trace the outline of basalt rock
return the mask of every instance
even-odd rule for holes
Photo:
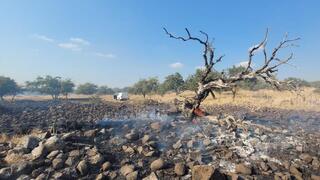
[[[99,153],[96,154],[96,155],[89,157],[89,161],[91,165],[98,166],[102,164],[104,160],[104,157]]]
[[[157,177],[156,173],[152,172],[150,175],[142,179],[145,180],[159,180],[158,175]]]
[[[61,154],[61,151],[57,150],[51,152],[47,155],[47,159],[53,160],[60,152]]]
[[[155,123],[151,123],[151,125],[150,125],[152,129],[157,131],[161,130],[161,126],[160,122],[153,122]]]
[[[23,147],[27,148],[28,149],[33,149],[38,146],[40,140],[38,138],[31,136],[26,136],[24,139],[23,143]]]
[[[246,175],[251,175],[252,173],[252,168],[248,165],[246,165],[243,163],[239,164],[238,163],[235,167],[235,171],[238,173]]]
[[[299,156],[300,158],[301,159],[307,163],[311,163],[313,159],[312,156],[306,153],[304,153]]]
[[[64,159],[60,158],[55,158],[52,162],[52,167],[57,170],[63,168],[64,167],[64,163],[65,163]]]
[[[184,163],[176,163],[174,168],[174,172],[179,176],[181,176],[185,175],[186,171],[186,167]]]
[[[36,137],[39,143],[32,143],[32,139],[22,139],[22,143],[8,142],[0,143],[0,177],[10,177],[11,179],[26,178],[43,179],[170,179],[225,179],[227,174],[228,178],[247,179],[288,179],[294,177],[298,179],[316,179],[319,171],[319,155],[318,151],[319,137],[313,133],[308,134],[304,132],[286,130],[285,127],[256,124],[250,118],[240,119],[222,114],[216,116],[199,118],[192,122],[187,121],[180,113],[170,117],[160,115],[164,112],[161,108],[154,108],[146,104],[135,108],[120,101],[118,108],[102,109],[109,106],[99,105],[95,106],[87,105],[62,105],[58,108],[55,104],[50,110],[42,109],[37,111],[41,117],[35,117],[32,108],[23,113],[26,118],[32,116],[38,123],[38,118],[44,121],[43,127],[52,120],[56,120],[58,131],[53,135],[39,135],[49,131],[45,128],[37,134],[33,132],[31,137]],[[94,121],[97,117],[107,118],[101,121]],[[136,112],[132,119],[130,112]],[[5,122],[15,121],[15,119],[6,117],[11,120]],[[17,168],[17,163],[22,166]],[[92,117],[88,117],[89,111]],[[140,120],[139,114],[143,114]],[[9,168],[15,170],[9,172]],[[101,113],[98,115],[93,112]]]
[[[44,144],[40,143],[37,147],[33,149],[31,153],[34,160],[35,159],[36,159],[46,156],[48,151],[47,150]]]
[[[215,170],[213,166],[205,165],[197,165],[192,168],[192,180],[208,180],[212,179],[214,173],[214,169]]]
[[[156,160],[151,163],[150,167],[151,171],[154,171],[162,169],[164,167],[164,163],[163,159],[160,158]]]
[[[62,150],[64,146],[63,140],[62,142],[61,139],[56,136],[53,136],[51,137],[45,141],[44,145],[45,147],[48,151],[49,152],[56,150]]]
[[[136,180],[138,177],[138,171],[133,171],[135,172],[132,172],[127,175],[126,176],[126,180]]]
[[[111,165],[111,163],[107,161],[108,162],[105,162],[103,163],[101,169],[103,170],[101,171],[106,171],[110,169]]]
[[[12,171],[10,167],[8,167],[0,169],[0,179],[9,179],[12,175]]]
[[[297,178],[302,178],[302,173],[299,171],[301,170],[299,170],[293,165],[291,165],[290,168],[290,172]]]
[[[88,168],[88,162],[85,160],[83,160],[79,162],[76,168],[82,176],[83,175],[84,175],[88,173],[89,169],[88,170],[89,166]]]
[[[122,166],[120,170],[120,173],[124,176],[126,176],[134,171],[135,168],[134,165],[130,165],[126,164],[127,165]]]

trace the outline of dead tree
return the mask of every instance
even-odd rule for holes
[[[278,53],[281,49],[285,48],[296,45],[293,43],[301,38],[288,39],[287,33],[282,40],[278,46],[274,48],[270,55],[267,54],[266,46],[267,42],[268,34],[268,28],[263,39],[260,43],[250,48],[248,54],[248,61],[246,66],[242,72],[236,75],[232,76],[222,76],[215,79],[209,79],[207,78],[210,72],[212,72],[214,65],[222,61],[223,56],[215,57],[215,49],[212,42],[209,42],[209,37],[207,33],[200,31],[200,33],[205,37],[202,39],[192,36],[190,32],[187,28],[185,30],[188,36],[176,36],[168,32],[166,28],[163,28],[166,34],[171,38],[172,38],[184,41],[195,41],[199,43],[203,46],[203,52],[202,56],[204,61],[204,70],[201,78],[198,84],[198,88],[195,96],[191,100],[187,101],[187,105],[185,107],[191,111],[190,116],[195,115],[195,110],[199,108],[201,104],[208,96],[210,93],[215,98],[215,92],[219,90],[231,90],[235,88],[237,82],[247,80],[251,80],[259,78],[270,84],[279,90],[285,83],[274,78],[274,73],[278,71],[278,67],[289,62],[293,57],[293,52],[287,57],[283,59],[278,57]],[[257,68],[253,68],[253,59],[254,55],[261,51],[263,54],[263,65]]]

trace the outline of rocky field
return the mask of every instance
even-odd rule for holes
[[[190,121],[183,117],[174,107],[152,101],[141,104],[111,103],[90,104],[51,102],[36,102],[22,101],[15,104],[7,104],[0,106],[0,129],[2,136],[0,143],[0,179],[143,179],[147,180],[168,179],[320,179],[320,139],[319,114],[315,112],[291,111],[272,109],[255,109],[226,106],[215,106],[205,108],[209,115]]]

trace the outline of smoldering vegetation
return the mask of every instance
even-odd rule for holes
[[[22,102],[16,105],[4,106],[1,113],[1,131],[7,135],[6,141],[0,141],[0,179],[137,179],[242,179],[314,179],[319,178],[319,143],[320,138],[319,129],[319,115],[314,112],[293,112],[271,109],[263,109],[258,111],[242,108],[225,106],[207,107],[208,116],[191,120],[184,118],[175,107],[151,101],[140,104],[130,104],[122,103],[96,104],[32,102]]]

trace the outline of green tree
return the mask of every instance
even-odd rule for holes
[[[289,82],[293,84],[298,87],[310,87],[312,83],[309,83],[308,81],[298,78],[292,77],[288,77],[290,78],[287,78],[283,81],[288,82]]]
[[[316,88],[320,88],[320,81],[312,81],[314,82],[310,82],[310,86]]]
[[[159,84],[159,86],[157,90],[157,93],[163,96],[167,91],[167,88],[165,84],[163,83],[161,84]]]
[[[177,94],[183,89],[184,83],[183,77],[182,77],[180,73],[176,72],[175,74],[169,75],[166,78],[165,76],[165,81],[160,85],[159,90],[161,94],[163,94],[168,91],[173,91]]]
[[[61,92],[61,78],[59,77],[53,77],[48,75],[44,77],[36,77],[38,78],[34,81],[27,81],[26,84],[27,89],[31,91],[35,91],[40,93],[43,94],[47,94],[52,96],[52,99],[58,99],[58,97]]]
[[[196,91],[198,88],[198,82],[200,82],[200,78],[201,79],[204,72],[202,69],[197,69],[195,73],[191,75],[185,80],[184,87],[186,90]],[[206,81],[208,81],[216,79],[222,76],[222,74],[216,71],[211,71],[213,72],[210,72],[206,79]]]
[[[61,94],[63,94],[64,95],[67,100],[68,98],[68,94],[73,92],[74,90],[75,84],[69,79],[65,80],[62,80],[61,83]]]
[[[256,90],[269,88],[272,87],[263,80],[259,78],[255,78],[253,79],[249,79],[242,81],[237,82],[237,86],[243,89],[252,90]],[[232,67],[227,69],[227,76],[231,77],[233,76],[237,76],[246,70],[246,67],[242,66],[232,66]]]
[[[5,99],[3,97],[8,95],[12,95],[12,101],[14,98],[21,90],[20,88],[14,80],[8,77],[0,76],[0,98],[1,100]]]
[[[90,83],[87,83],[79,85],[76,91],[77,94],[83,94],[88,95],[95,94],[97,91],[97,87],[98,89],[97,85]]]
[[[246,67],[242,66],[232,66],[232,67],[227,69],[227,75],[230,76],[235,76],[243,72],[244,70],[245,72]]]
[[[150,78],[148,79],[142,79],[138,81],[138,82],[134,84],[130,91],[131,92],[135,94],[141,94],[145,98],[146,95],[157,91],[159,86],[159,82],[157,78]]]
[[[110,88],[107,86],[100,86],[99,88],[98,86],[97,93],[97,94],[102,95],[110,95],[115,93],[112,88]]]
[[[120,90],[123,92],[129,92],[130,88],[131,87],[125,87]]]
[[[116,88],[111,89],[116,93],[121,92],[123,90],[120,88],[114,87]]]

